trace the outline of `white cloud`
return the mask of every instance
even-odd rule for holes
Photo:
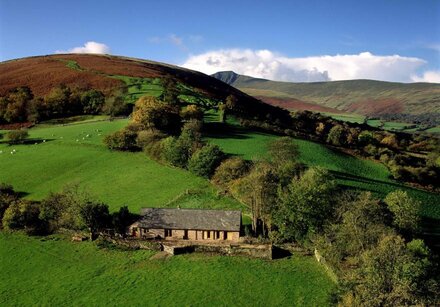
[[[412,81],[415,82],[423,82],[436,83],[440,83],[440,71],[425,71],[422,76],[413,75],[412,77]]]
[[[357,79],[371,79],[388,81],[407,82],[413,81],[412,77],[416,71],[427,62],[419,58],[396,55],[380,56],[367,52],[350,55],[329,55],[305,57],[287,57],[278,53],[268,50],[234,49],[223,49],[190,56],[182,66],[209,74],[219,71],[232,70],[240,74],[269,79],[283,81],[306,82]]]
[[[56,53],[82,53],[103,54],[110,54],[110,48],[106,45],[105,44],[92,41],[88,41],[83,45],[85,46],[75,47],[66,51],[61,50],[57,50]]]

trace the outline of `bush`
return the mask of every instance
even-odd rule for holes
[[[6,210],[2,219],[3,227],[10,230],[24,229],[27,233],[32,234],[36,234],[41,233],[44,228],[44,222],[38,218],[40,213],[38,204],[32,202],[26,201],[16,201],[11,204]]]
[[[188,163],[188,168],[191,172],[195,174],[206,178],[210,178],[214,172],[216,168],[221,162],[224,157],[224,154],[217,145],[210,144],[203,147],[199,150],[194,153]]]
[[[225,186],[232,181],[240,178],[245,176],[249,171],[249,163],[243,159],[238,157],[234,157],[223,161],[215,171],[215,173],[212,179],[214,183],[219,184],[217,185]]]
[[[7,139],[8,137],[9,144],[15,144],[24,143],[24,142],[28,137],[29,135],[27,130],[12,130],[7,133]]]
[[[93,89],[87,91],[82,94],[80,99],[82,104],[83,112],[86,114],[97,114],[101,111],[103,106],[105,102],[105,98],[102,92]]]
[[[155,143],[159,142],[161,140],[166,137],[166,135],[158,131],[140,130],[137,135],[136,142],[137,147],[144,149],[147,147],[149,147]]]
[[[137,137],[137,133],[129,129],[122,129],[112,134],[108,135],[104,138],[104,142],[106,146],[110,149],[114,150],[129,151],[134,151],[139,150],[139,148],[136,141]]]
[[[169,137],[160,142],[163,150],[162,155],[162,159],[174,166],[180,167],[182,168],[186,168],[188,160],[188,150],[186,146],[181,142],[179,142],[177,138],[173,137]]]

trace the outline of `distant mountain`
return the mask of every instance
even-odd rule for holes
[[[346,112],[372,116],[383,116],[387,114],[406,114],[410,115],[433,114],[440,114],[440,84],[426,83],[399,83],[368,80],[357,80],[322,82],[304,83],[280,82],[240,75],[230,71],[216,72],[212,76],[235,87],[246,93],[269,103],[291,109],[306,109],[314,111],[331,112]]]

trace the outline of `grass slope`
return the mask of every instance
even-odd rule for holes
[[[205,180],[183,170],[163,165],[151,160],[144,153],[112,152],[104,147],[102,140],[103,136],[121,128],[127,124],[127,120],[118,120],[81,123],[63,126],[53,126],[30,129],[30,137],[39,144],[31,144],[10,146],[4,143],[0,145],[0,182],[6,182],[12,184],[17,190],[28,193],[27,198],[34,199],[42,199],[51,192],[59,191],[65,185],[71,183],[77,183],[89,189],[91,193],[110,205],[111,209],[116,209],[123,205],[127,205],[136,213],[141,207],[152,206],[166,206],[168,202],[174,201],[169,205],[176,206],[225,208],[241,208],[240,204],[230,198],[216,196],[217,190]],[[9,154],[14,148],[17,154]]]
[[[59,306],[72,305],[95,306],[153,306],[256,306],[324,306],[329,305],[329,295],[334,286],[330,279],[319,265],[312,257],[296,256],[287,259],[267,261],[237,257],[185,255],[159,260],[148,259],[155,253],[148,251],[125,252],[98,248],[92,243],[74,243],[63,241],[43,240],[16,234],[12,235],[0,232],[0,270],[2,274],[0,281],[0,306],[43,305]]]
[[[422,216],[436,219],[440,219],[440,195],[410,188],[400,183],[390,179],[390,175],[386,167],[380,163],[374,161],[359,159],[342,153],[320,144],[305,140],[295,139],[294,142],[298,145],[300,152],[300,160],[304,163],[310,166],[320,166],[329,169],[336,177],[340,185],[349,188],[371,191],[380,197],[384,197],[388,193],[397,189],[407,190],[409,194],[423,202],[422,212]],[[270,141],[274,140],[278,136],[262,132],[258,132],[235,125],[231,120],[227,129],[223,129],[221,133],[219,129],[210,129],[208,140],[218,145],[227,153],[241,156],[246,159],[259,159],[268,157],[267,150],[267,146]],[[212,121],[215,120],[212,114]]]

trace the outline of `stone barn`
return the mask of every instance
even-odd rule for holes
[[[241,211],[190,209],[156,208],[143,208],[141,211],[141,219],[129,227],[129,234],[134,237],[145,238],[177,239],[186,240],[225,241],[238,241],[240,236],[241,224]]]

